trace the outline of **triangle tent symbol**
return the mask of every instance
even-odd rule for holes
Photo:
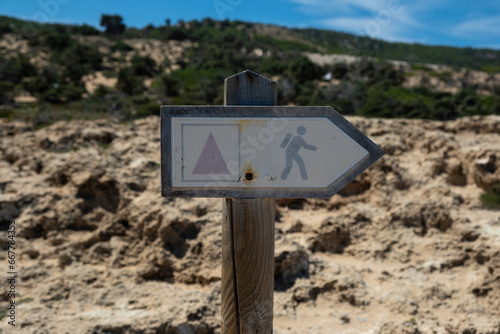
[[[196,165],[193,171],[193,174],[230,174],[226,163],[214,138],[211,132],[201,153]]]

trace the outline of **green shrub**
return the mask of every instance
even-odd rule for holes
[[[480,199],[484,207],[488,209],[500,209],[500,183],[496,183],[492,185],[491,189],[484,193],[480,196]]]
[[[494,98],[492,103],[491,106],[490,112],[491,114],[495,114],[500,115],[500,96],[499,98],[498,96]]]
[[[73,41],[69,33],[66,32],[64,28],[59,28],[61,29],[56,29],[49,32],[42,38],[43,44],[47,46],[51,49],[55,51],[60,51],[72,45]]]
[[[279,58],[275,56],[270,56],[272,57],[264,58],[262,59],[259,64],[258,71],[260,73],[272,75],[282,75],[286,70],[288,66],[286,62]]]
[[[68,80],[78,84],[83,76],[101,68],[103,60],[103,56],[97,49],[78,43],[76,43],[67,48],[59,54],[54,56],[54,60],[65,67],[61,74],[62,80]]]
[[[485,65],[487,66],[483,66],[482,71],[489,73],[500,73],[500,66],[498,65]]]
[[[180,84],[178,79],[173,76],[165,74],[164,73],[161,77],[162,82],[164,86],[164,92],[167,97],[174,97],[179,96],[180,92],[179,91],[179,86]]]
[[[28,44],[31,47],[35,47],[39,46],[43,44],[43,42],[40,35],[38,34],[32,36],[31,35],[28,37],[26,37]]]
[[[295,80],[300,83],[317,79],[321,77],[323,73],[323,69],[319,66],[315,64],[306,57],[303,56],[291,62],[289,69],[290,73]]]
[[[61,55],[61,64],[68,66],[83,65],[90,70],[98,70],[101,68],[103,60],[103,55],[95,48],[84,45],[79,43],[76,43],[64,51]]]
[[[52,87],[59,82],[59,76],[60,68],[55,66],[47,66],[38,71],[37,72],[36,76],[32,77],[26,78],[22,81],[23,88],[35,96],[48,90]]]
[[[135,49],[128,44],[121,40],[119,40],[112,46],[111,47],[111,51],[114,52],[118,51],[122,51],[126,52],[134,50]]]
[[[369,59],[362,59],[359,63],[355,64],[361,76],[372,77],[376,76],[376,70],[375,65],[373,61]]]
[[[14,85],[12,82],[4,81],[0,81],[0,104],[5,104],[11,102],[12,100],[11,92],[14,90]]]
[[[142,78],[137,75],[132,67],[127,67],[119,70],[118,75],[118,80],[116,86],[116,88],[130,96],[144,92],[145,88],[144,89]]]
[[[93,94],[95,96],[101,98],[105,97],[105,96],[114,92],[110,87],[105,86],[101,84],[99,84],[95,90]]]
[[[387,82],[383,82],[369,88],[368,91],[366,101],[358,112],[359,115],[369,117],[400,118],[432,118],[428,105],[429,98],[421,93],[411,90],[396,86],[387,86]]]
[[[0,37],[5,34],[8,33],[12,33],[13,31],[10,25],[11,24],[5,23],[0,23]]]
[[[36,75],[36,69],[27,56],[23,54],[18,54],[14,57],[10,58],[4,58],[0,56],[0,80],[9,81],[15,84],[21,82],[23,78],[32,76]]]
[[[348,66],[344,63],[336,63],[338,64],[334,64],[331,70],[333,78],[338,79],[342,79],[346,76],[349,71],[349,70]]]
[[[117,72],[115,70],[111,69],[104,69],[102,72],[103,76],[107,78],[117,78]]]
[[[132,96],[130,96],[132,97],[128,100],[132,103],[137,106],[143,105],[145,104],[149,104],[151,101],[147,95],[143,94],[137,94]]]
[[[443,120],[448,120],[455,119],[459,117],[478,115],[484,115],[492,113],[495,113],[496,106],[494,104],[494,98],[489,105],[488,99],[482,99],[473,92],[465,90],[463,90],[454,95],[447,93],[436,93],[434,101],[432,104],[433,116],[434,119]]]
[[[77,83],[81,82],[82,77],[87,74],[89,73],[89,69],[85,65],[76,63],[72,64],[74,65],[67,65],[61,73],[61,79],[65,81],[68,80],[71,82]]]
[[[183,41],[187,39],[188,39],[188,35],[186,31],[182,28],[171,28],[168,33],[166,39],[169,40]]]
[[[73,26],[71,29],[71,33],[77,35],[89,36],[94,35],[100,35],[101,33],[99,30],[93,27],[86,24],[84,24],[80,26]]]
[[[135,75],[140,76],[144,76],[153,77],[157,72],[156,68],[157,64],[156,64],[155,60],[148,56],[143,56],[135,55],[131,60],[131,66],[133,70]]]
[[[351,100],[344,98],[338,98],[333,104],[335,109],[340,113],[344,115],[350,115],[355,113],[355,111],[353,103]]]
[[[11,108],[13,107],[2,107],[4,108],[0,108],[0,118],[11,118],[13,113],[14,113],[14,109]],[[1,96],[1,92],[0,94]]]
[[[381,82],[385,82],[389,86],[399,86],[405,81],[405,77],[404,72],[400,70],[396,70],[393,65],[387,64],[383,64],[377,67],[373,77],[370,77],[369,84],[373,84]]]
[[[40,94],[39,95],[41,100],[52,103],[65,103],[80,100],[83,93],[87,92],[84,87],[75,85],[70,83],[71,84],[55,84],[47,90]]]
[[[383,90],[372,90],[368,94],[367,100],[358,112],[359,115],[367,117],[378,117],[391,118],[395,117],[395,110],[398,105],[398,99],[388,94]]]
[[[414,64],[413,66],[412,64],[412,69],[416,70],[429,71],[430,69],[427,65],[423,64]]]
[[[156,104],[148,103],[149,104],[144,104],[139,106],[137,109],[136,116],[141,117],[146,117],[152,115],[159,115],[160,113],[160,105]]]
[[[253,39],[262,46],[267,49],[269,48],[274,50],[287,51],[313,51],[316,49],[314,45],[308,45],[303,42],[299,41],[286,40],[265,35],[254,34]]]
[[[434,119],[443,120],[452,118],[457,116],[455,109],[455,104],[454,99],[452,94],[448,93],[437,93],[432,104],[432,118]]]
[[[313,97],[317,88],[313,83],[314,82],[306,82],[305,84],[299,85],[296,88],[296,94],[293,100],[293,102],[297,104],[298,105],[311,105],[313,102]]]

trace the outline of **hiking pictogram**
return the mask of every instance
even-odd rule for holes
[[[308,177],[304,161],[299,154],[299,150],[303,147],[309,150],[314,151],[318,150],[316,146],[310,145],[304,140],[302,136],[307,132],[305,126],[299,126],[297,129],[298,136],[292,137],[292,133],[287,133],[280,147],[285,148],[286,146],[286,165],[281,175],[281,180],[286,180],[290,173],[293,166],[294,159],[299,167],[301,176],[303,180],[307,180]]]

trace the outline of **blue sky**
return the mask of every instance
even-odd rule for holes
[[[144,0],[140,2],[111,0],[0,0],[0,14],[31,20],[78,24],[86,23],[97,27],[102,13],[121,15],[128,26],[142,27],[148,24],[163,25],[167,17],[174,23],[181,19],[186,21],[208,17],[214,18],[266,23],[292,27],[311,27],[355,33],[385,40],[437,45],[484,47],[500,49],[500,0],[480,0],[476,1],[450,0],[269,0]]]

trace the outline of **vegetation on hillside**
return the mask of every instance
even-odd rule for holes
[[[488,209],[500,209],[500,183],[496,183],[492,185],[491,189],[483,193],[480,197],[480,199],[484,207]]]
[[[439,64],[454,67],[466,67],[471,69],[488,71],[500,69],[500,51],[486,49],[460,48],[444,46],[431,46],[418,44],[396,43],[391,43],[367,37],[361,37],[338,32],[314,29],[293,29],[298,35],[320,47],[321,47],[332,53],[348,54],[360,56],[366,56],[383,59],[390,59],[421,63]]]
[[[425,85],[409,88],[403,84],[412,74],[391,63],[388,59],[406,60],[414,64],[412,70],[443,81],[453,80],[450,73],[431,70],[422,63],[446,64],[454,68],[485,69],[493,75],[500,69],[500,51],[451,48],[392,43],[341,33],[311,29],[288,29],[276,27],[267,31],[265,26],[236,21],[217,21],[209,19],[171,24],[168,19],[163,26],[148,25],[142,29],[126,27],[121,16],[115,15],[103,15],[100,22],[104,32],[89,26],[76,26],[28,22],[1,16],[0,40],[9,34],[27,42],[30,51],[13,53],[6,49],[0,49],[0,104],[5,105],[0,110],[0,115],[11,117],[22,116],[41,124],[62,118],[71,117],[93,118],[97,115],[114,115],[122,119],[158,113],[160,104],[223,104],[223,79],[248,68],[279,81],[281,104],[310,105],[331,105],[344,115],[360,115],[370,117],[395,117],[441,119],[452,119],[462,116],[500,114],[500,88],[475,86],[462,82],[455,94],[430,89]],[[166,59],[159,63],[129,42],[137,38],[173,42],[191,41],[182,56],[173,63]],[[354,63],[339,63],[322,66],[313,63],[303,52],[326,53],[348,53],[365,57]],[[115,87],[100,86],[90,93],[85,89],[84,78],[97,72],[116,79]],[[40,103],[33,105],[16,102],[16,96],[25,94],[36,97]],[[47,55],[44,61],[33,61],[37,55]],[[477,94],[486,89],[490,90],[488,94]]]

